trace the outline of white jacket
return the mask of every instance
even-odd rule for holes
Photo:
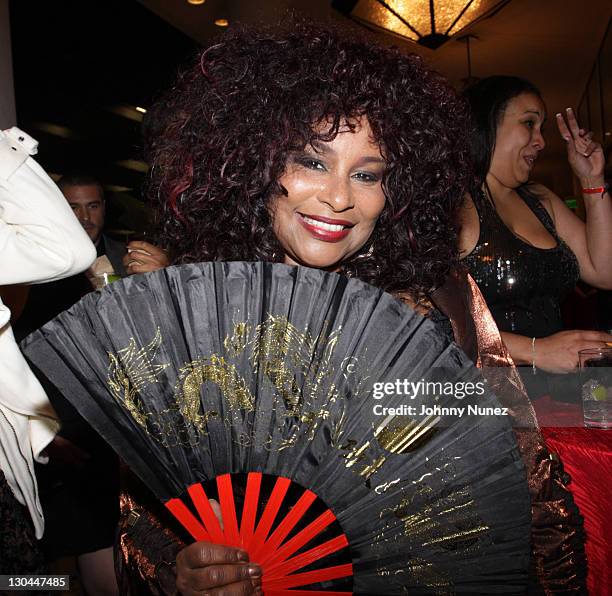
[[[86,269],[96,258],[95,248],[58,188],[37,163],[29,156],[36,153],[37,142],[18,129],[14,128],[5,132],[0,131],[0,285],[49,281],[73,275]],[[0,300],[0,467],[17,500],[27,506],[32,517],[37,538],[42,536],[44,525],[32,460],[45,461],[41,452],[53,438],[58,428],[55,414],[41,386],[29,368],[14,339],[10,324],[10,311]]]

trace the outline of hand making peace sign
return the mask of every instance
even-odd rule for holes
[[[556,114],[557,125],[561,134],[567,145],[568,160],[576,176],[582,181],[587,181],[589,186],[595,186],[595,183],[603,182],[603,176],[605,161],[603,150],[600,144],[592,140],[592,133],[580,128],[572,108],[567,108],[565,116],[560,113]]]

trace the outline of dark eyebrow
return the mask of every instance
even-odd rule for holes
[[[327,143],[317,142],[319,141],[315,141],[310,144],[310,145],[314,150],[314,151],[318,153],[329,154],[335,154],[335,152]]]
[[[546,112],[543,113],[538,110],[534,110],[528,109],[523,113],[528,114],[532,114],[537,115],[537,116],[542,118],[542,123],[545,123],[547,120],[547,116]]]
[[[336,151],[327,144],[325,143],[319,143],[315,141],[311,145],[315,151],[315,152],[330,155],[335,155]],[[374,156],[365,156],[359,160],[359,164],[363,164],[374,163],[379,164],[386,165],[386,161],[382,157]]]
[[[72,206],[78,206],[82,204],[89,205],[87,206],[97,203],[101,204],[103,200],[96,198],[98,199],[89,200],[85,203],[81,203],[77,201],[68,201],[69,205]]]
[[[370,156],[366,156],[362,158],[361,158],[358,163],[361,164],[365,164],[363,165],[370,163],[378,164],[386,166],[386,162],[383,158],[379,157]]]

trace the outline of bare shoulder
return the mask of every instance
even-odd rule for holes
[[[535,197],[544,203],[551,203],[556,198],[558,199],[557,195],[550,189],[544,185],[539,183],[529,183],[527,187],[528,191]]]
[[[558,234],[572,247],[573,245],[573,237],[577,232],[584,227],[584,223],[565,203],[556,193],[544,186],[539,184],[534,184],[529,186],[529,188],[547,210],[554,224]]]
[[[460,257],[462,258],[470,254],[475,247],[478,241],[480,230],[480,224],[477,209],[470,195],[466,193],[464,200],[457,214],[459,231],[459,243]]]
[[[536,198],[537,198],[546,209],[551,217],[554,219],[555,208],[554,206],[556,202],[561,202],[561,199],[552,191],[547,187],[539,183],[530,183],[528,187],[529,192]]]

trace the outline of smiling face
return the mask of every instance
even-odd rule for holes
[[[531,171],[540,151],[544,148],[545,142],[542,133],[542,127],[546,116],[544,104],[538,96],[530,93],[524,93],[510,100],[507,105],[496,130],[496,139],[489,174],[493,176],[503,185],[509,188],[516,188],[529,180]]]
[[[282,195],[272,201],[271,208],[274,231],[285,252],[285,264],[299,264],[316,268],[335,270],[348,258],[359,251],[368,240],[385,205],[385,198],[382,187],[382,180],[386,165],[378,145],[372,141],[370,127],[366,119],[358,122],[354,133],[346,129],[338,133],[334,140],[317,145],[289,155],[285,172],[278,181],[287,190],[287,196]]]

